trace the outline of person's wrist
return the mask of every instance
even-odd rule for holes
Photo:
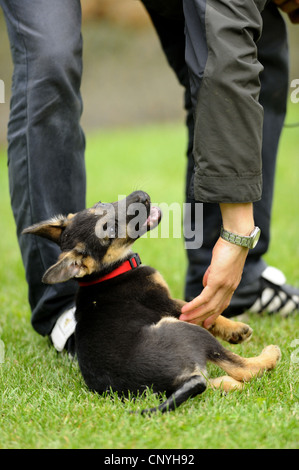
[[[253,213],[253,207],[252,203],[241,203],[239,204],[221,203],[220,208],[222,216],[222,224],[224,229],[237,235],[245,236],[249,236],[255,228]]]

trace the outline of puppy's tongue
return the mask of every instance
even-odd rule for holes
[[[150,214],[145,223],[144,224],[151,228],[157,224],[161,216],[161,212],[159,208],[155,206],[151,206],[151,209]]]

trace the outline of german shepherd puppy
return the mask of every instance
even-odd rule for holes
[[[225,390],[243,387],[243,382],[274,368],[280,357],[280,350],[276,345],[267,346],[258,357],[243,358],[227,350],[216,340],[214,335],[233,344],[249,339],[253,330],[248,326],[219,316],[211,330],[179,320],[183,302],[172,298],[166,283],[158,271],[151,267],[140,264],[139,256],[131,252],[131,247],[136,239],[159,224],[161,217],[159,208],[151,206],[149,194],[137,190],[123,200],[112,203],[98,203],[89,209],[66,216],[59,216],[26,228],[24,232],[48,238],[59,245],[62,252],[56,264],[49,268],[43,276],[43,282],[50,284],[76,279],[79,283],[75,314],[77,323],[75,334],[76,350],[80,369],[88,387],[99,393],[112,390],[121,394],[143,392],[148,386],[155,392],[166,392],[167,399],[156,408],[146,409],[141,413],[172,410],[190,397],[202,393],[209,383],[214,387],[221,387]],[[211,380],[207,378],[206,364],[209,360],[223,369],[228,375]],[[136,217],[136,205],[138,205],[138,217]]]

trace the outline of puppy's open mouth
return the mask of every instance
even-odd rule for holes
[[[158,207],[154,206],[151,206],[150,214],[149,215],[143,226],[147,228],[147,230],[151,230],[156,227],[159,223],[161,219],[162,215],[161,211]]]

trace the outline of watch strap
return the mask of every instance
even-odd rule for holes
[[[253,240],[254,242],[252,235],[247,236],[243,236],[236,234],[233,233],[224,229],[222,225],[221,229],[220,236],[225,240],[233,244],[247,248],[252,248],[253,246]]]

